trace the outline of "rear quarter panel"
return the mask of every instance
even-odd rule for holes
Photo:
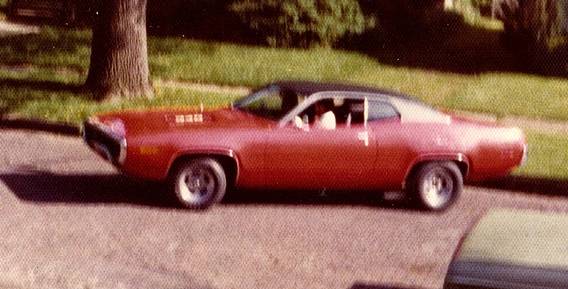
[[[375,186],[389,190],[390,189],[394,190],[401,189],[412,168],[416,165],[423,161],[446,160],[457,160],[464,157],[464,152],[469,149],[467,141],[455,136],[452,132],[454,130],[451,125],[436,123],[422,123],[380,122],[369,125],[375,134],[377,149],[377,159],[375,169]]]
[[[468,169],[466,179],[471,180],[480,180],[499,177],[509,174],[515,167],[519,165],[523,156],[524,137],[520,129],[501,127],[494,125],[480,124],[461,121],[457,121],[446,124],[442,123],[402,123],[395,125],[390,125],[387,130],[375,127],[378,147],[377,176],[382,176],[380,184],[393,189],[403,183],[414,167],[423,162],[444,160],[460,162],[467,165]]]
[[[477,181],[505,176],[509,174],[515,168],[521,164],[526,143],[524,135],[519,129],[513,128],[494,127],[490,128],[479,128],[472,130],[471,134],[476,134],[476,142],[472,144],[472,147],[468,154],[470,161],[470,180]]]

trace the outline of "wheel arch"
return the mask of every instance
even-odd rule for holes
[[[239,161],[237,155],[232,149],[218,148],[211,149],[195,149],[182,151],[176,154],[171,160],[168,167],[167,176],[170,177],[172,173],[178,165],[184,162],[200,158],[211,158],[217,160],[224,170],[227,177],[227,186],[233,186],[236,184],[239,174]]]
[[[452,162],[456,164],[461,172],[464,179],[465,179],[469,172],[470,166],[469,160],[465,155],[461,153],[455,154],[433,154],[423,155],[415,159],[407,169],[405,174],[403,188],[406,187],[407,180],[423,165],[427,163],[434,162]]]

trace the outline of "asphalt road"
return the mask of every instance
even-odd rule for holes
[[[0,130],[0,288],[293,288],[360,289],[400,287],[421,288],[441,288],[447,267],[455,248],[464,232],[489,208],[508,207],[552,211],[568,211],[568,195],[563,194],[568,185],[544,180],[530,180],[533,185],[509,190],[468,187],[455,206],[441,214],[418,212],[401,203],[374,202],[368,194],[324,195],[303,192],[243,192],[230,196],[228,200],[209,211],[200,213],[176,209],[159,184],[146,184],[127,179],[116,174],[114,169],[88,150],[79,139],[32,132]]]

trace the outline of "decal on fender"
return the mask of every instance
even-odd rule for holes
[[[203,121],[203,114],[199,113],[195,113],[197,114],[191,114],[175,115],[175,123],[177,124],[194,123],[202,123]]]

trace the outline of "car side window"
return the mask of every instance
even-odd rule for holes
[[[400,117],[400,115],[396,109],[389,103],[385,101],[370,100],[369,103],[369,109],[368,122],[376,121],[389,118]]]
[[[272,116],[276,118],[280,111],[282,106],[282,99],[278,91],[271,91],[264,94],[263,97],[259,98],[254,101],[250,102],[247,106],[247,110],[257,112],[262,115],[268,116]]]
[[[364,99],[351,99],[346,101],[344,105],[342,116],[343,122],[346,126],[357,125],[362,125],[364,122]]]
[[[364,99],[348,99],[338,110],[338,123],[341,123],[348,127],[352,125],[360,125],[364,124],[365,112],[364,113],[365,108]],[[367,121],[371,122],[400,116],[397,110],[389,103],[385,101],[375,100],[368,100],[368,112]]]
[[[337,107],[336,102],[340,102],[343,100],[340,98],[325,98],[319,100],[308,107],[303,111],[296,116],[294,122],[297,127],[310,127],[320,129],[324,129],[331,130],[335,129],[337,124],[336,117],[336,113]]]
[[[365,99],[359,98],[350,98],[339,95],[335,95],[331,98],[326,98],[318,101],[307,108],[297,116],[294,122],[297,127],[314,124],[324,111],[332,112],[337,126],[346,127],[364,125],[365,121]],[[399,118],[400,114],[389,102],[382,100],[368,100],[368,111],[367,122],[378,121],[391,118]],[[318,113],[316,107],[326,107]]]
[[[275,120],[279,119],[298,105],[302,98],[303,97],[290,90],[282,90],[273,88],[269,88],[264,90],[257,92],[236,104],[237,107],[260,116]]]

